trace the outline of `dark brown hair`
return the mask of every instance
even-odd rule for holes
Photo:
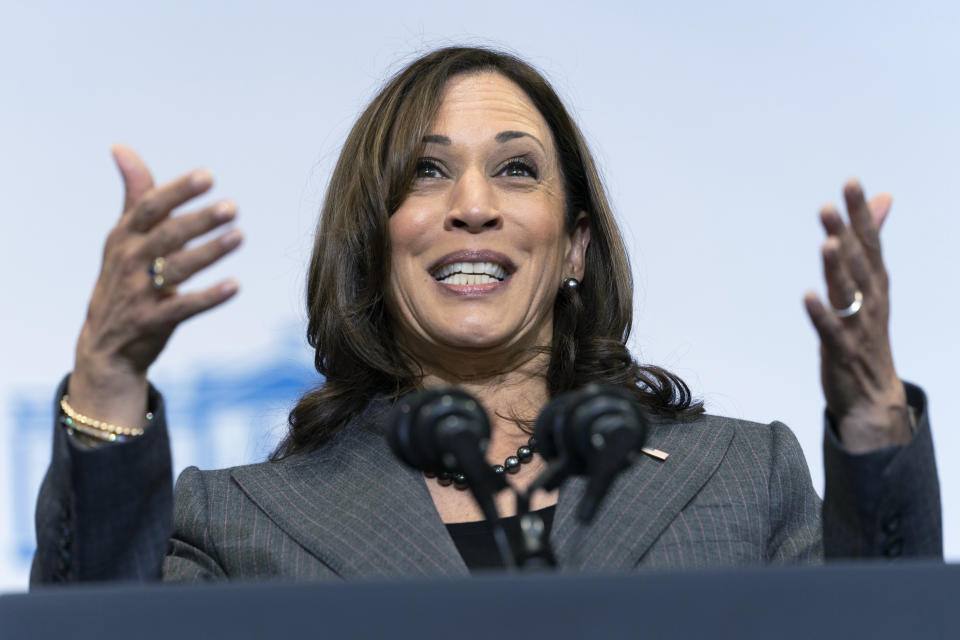
[[[390,266],[389,218],[408,195],[424,139],[441,103],[447,80],[460,74],[494,71],[522,87],[551,129],[564,183],[567,228],[572,231],[578,212],[586,212],[591,231],[583,281],[577,293],[564,288],[555,302],[553,338],[546,379],[550,397],[594,382],[630,388],[645,409],[657,416],[681,417],[702,412],[702,404],[693,401],[688,387],[680,378],[662,368],[635,363],[625,345],[632,323],[632,280],[628,259],[599,175],[581,133],[551,86],[535,69],[515,56],[487,49],[454,47],[437,50],[416,60],[391,78],[358,119],[348,136],[332,176],[321,213],[307,282],[308,342],[315,350],[315,367],[326,379],[320,387],[305,394],[289,415],[290,430],[270,458],[275,460],[316,449],[329,439],[378,394],[396,397],[416,388],[419,376],[397,345],[384,294]]]

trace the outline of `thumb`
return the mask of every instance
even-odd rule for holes
[[[111,152],[123,180],[125,189],[125,195],[123,208],[124,212],[128,211],[146,192],[153,188],[154,184],[152,176],[146,165],[134,151],[128,147],[118,144],[111,147]]]
[[[868,203],[868,208],[872,218],[878,230],[881,228],[891,208],[893,198],[891,194],[887,193],[881,193],[870,199]]]

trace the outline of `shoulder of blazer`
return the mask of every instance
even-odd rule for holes
[[[611,489],[592,523],[586,527],[576,522],[574,513],[585,488],[585,481],[579,478],[569,481],[562,490],[553,532],[554,549],[562,564],[571,569],[595,571],[630,569],[634,566],[682,510],[704,487],[730,455],[751,460],[746,468],[740,469],[731,463],[730,474],[745,481],[769,474],[771,446],[778,423],[766,424],[712,415],[704,414],[688,421],[655,421],[652,425],[645,445],[667,452],[670,456],[663,461],[643,455],[624,472]]]
[[[467,575],[468,571],[446,530],[433,503],[421,473],[402,464],[391,452],[384,436],[385,415],[391,406],[382,398],[378,398],[322,447],[314,452],[282,460],[239,467],[217,473],[214,482],[231,482],[283,531],[341,577],[411,577]]]

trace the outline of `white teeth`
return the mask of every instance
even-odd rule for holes
[[[472,274],[456,273],[441,279],[439,281],[447,284],[456,285],[472,285],[501,282],[497,278],[484,274]]]
[[[446,265],[433,275],[436,280],[450,284],[477,284],[501,281],[507,276],[506,271],[500,264],[489,262],[459,262]]]

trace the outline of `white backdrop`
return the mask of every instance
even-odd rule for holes
[[[164,2],[6,2],[0,5],[0,270],[4,284],[0,342],[0,589],[24,589],[32,537],[31,506],[49,451],[52,392],[71,364],[73,345],[99,265],[102,240],[118,214],[122,191],[107,148],[120,141],[138,150],[162,181],[201,165],[217,176],[211,198],[230,197],[238,203],[247,244],[198,283],[233,275],[242,283],[238,299],[179,330],[152,373],[181,422],[174,425],[175,464],[226,465],[261,459],[283,428],[284,414],[310,377],[311,355],[303,339],[303,285],[315,216],[333,163],[351,122],[389,73],[417,54],[450,43],[481,43],[514,50],[546,72],[578,118],[600,163],[631,252],[636,283],[635,354],[683,375],[712,412],[792,425],[805,449],[817,488],[822,491],[821,410],[815,335],[803,312],[801,296],[808,287],[821,288],[817,210],[825,200],[838,201],[843,180],[857,174],[869,192],[891,191],[896,199],[883,236],[892,283],[894,349],[900,376],[921,383],[929,394],[943,491],[947,555],[960,558],[960,471],[949,463],[960,442],[953,424],[955,281],[959,274],[951,248],[960,234],[955,202],[960,103],[960,10],[955,3],[804,2],[795,4],[758,2],[584,3],[458,3]]]

